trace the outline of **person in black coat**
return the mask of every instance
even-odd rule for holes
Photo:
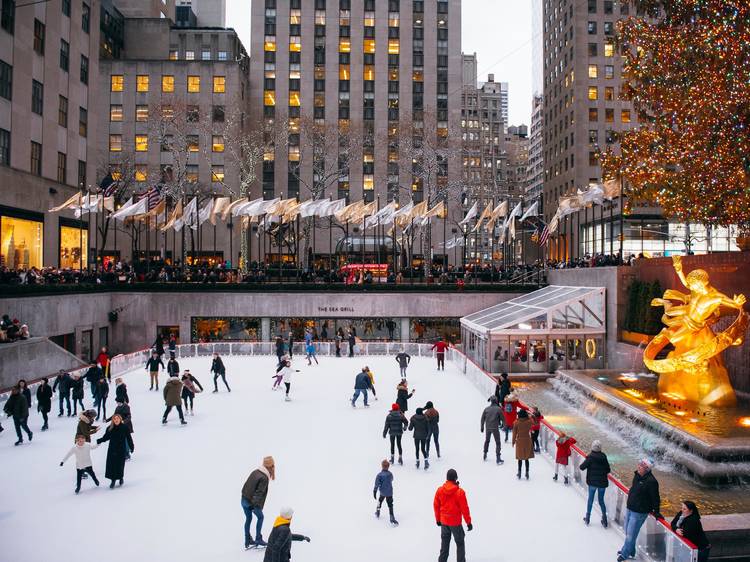
[[[231,392],[231,389],[228,384],[225,377],[226,373],[226,369],[224,364],[221,358],[218,353],[214,353],[213,358],[211,370],[210,372],[214,373],[213,381],[214,383],[214,393],[218,393],[218,388],[217,383],[218,377],[221,377],[228,391]]]
[[[25,398],[28,408],[31,409],[32,403],[31,393],[25,380],[20,378],[17,384],[20,390],[21,395]]]
[[[67,416],[71,417],[71,406],[70,402],[71,378],[69,374],[62,370],[61,370],[56,378],[52,388],[53,393],[58,390],[59,412],[58,417],[63,417],[63,403],[65,402],[67,406]]]
[[[99,368],[95,363],[91,363],[89,367],[84,376],[85,380],[90,383],[90,388],[91,394],[93,399],[96,400],[96,387],[99,380],[101,376],[101,372]]]
[[[293,331],[290,330],[288,334],[288,339],[287,343],[288,347],[288,354],[291,359],[293,357],[293,353],[294,337]]]
[[[43,418],[44,422],[41,430],[45,432],[48,428],[48,415],[51,409],[51,403],[53,392],[52,388],[48,383],[48,378],[42,378],[41,382],[36,391],[37,407]]]
[[[22,394],[18,384],[12,388],[10,396],[4,406],[4,411],[8,416],[13,418],[15,428],[18,439],[15,445],[17,446],[23,443],[22,429],[27,433],[29,441],[32,441],[33,434],[27,424],[29,412],[28,402]]]
[[[115,381],[116,385],[115,394],[115,402],[121,402],[129,405],[129,397],[127,391],[127,385],[118,377]]]
[[[163,355],[165,353],[163,340],[161,335],[158,335],[155,340],[154,344],[151,348],[155,350],[159,357],[160,360]]]
[[[419,468],[420,464],[419,454],[421,449],[424,460],[424,467],[426,471],[429,467],[429,461],[426,442],[429,436],[429,422],[427,418],[424,414],[422,408],[417,408],[415,414],[411,417],[408,430],[413,431],[413,436],[415,444],[416,462],[416,467]]]
[[[154,350],[146,362],[145,369],[150,373],[150,386],[149,390],[153,390],[155,385],[157,392],[159,388],[158,372],[159,374],[159,365],[163,370],[165,367],[160,355]],[[170,371],[170,366],[173,362],[178,363],[174,360],[174,356],[171,356],[171,358],[167,365],[166,369],[169,374]],[[179,364],[175,372],[179,373]]]
[[[310,542],[310,538],[304,535],[292,533],[290,529],[290,525],[294,511],[290,508],[282,508],[279,516],[274,523],[274,526],[268,540],[268,544],[264,556],[263,562],[289,562],[291,559],[291,545],[292,541],[303,541]]]
[[[674,532],[693,543],[698,548],[698,562],[706,562],[709,558],[711,546],[703,529],[700,514],[696,505],[694,502],[687,500],[682,502],[680,511],[676,514],[671,523],[671,527]]]
[[[102,437],[97,440],[98,444],[109,441],[107,455],[105,477],[111,481],[110,488],[114,488],[116,481],[122,486],[124,482],[124,467],[127,456],[126,451],[126,446],[132,453],[134,450],[134,445],[130,431],[119,414],[112,415],[112,422]]]
[[[281,336],[277,336],[275,343],[275,349],[276,355],[278,359],[278,364],[281,364],[285,353],[285,347],[284,342]]]
[[[394,402],[389,413],[386,417],[383,433],[383,439],[390,433],[390,449],[391,453],[390,460],[391,465],[394,461],[395,447],[397,444],[399,455],[398,462],[401,466],[403,464],[402,455],[402,443],[401,443],[403,432],[408,428],[408,421],[400,409],[398,404]]]
[[[347,338],[349,347],[349,357],[354,357],[354,348],[356,344],[356,336],[354,332],[350,331]]]
[[[599,440],[594,440],[591,447],[591,451],[584,461],[580,464],[580,469],[586,471],[586,482],[588,486],[588,491],[587,510],[583,521],[588,525],[590,521],[590,516],[595,495],[598,495],[598,503],[600,507],[602,515],[601,523],[605,528],[608,526],[606,506],[604,499],[605,492],[608,485],[608,475],[611,471],[607,456],[601,450],[601,444]]]
[[[512,386],[507,373],[503,372],[500,377],[500,381],[498,383],[496,391],[496,395],[498,398],[498,403],[501,404],[504,402],[505,397],[509,395],[512,390]]]
[[[408,401],[413,395],[415,391],[414,390],[410,393],[408,389],[408,384],[406,379],[402,379],[397,388],[397,397],[396,402],[399,406],[401,412],[405,414],[408,410]]]
[[[134,432],[133,427],[131,410],[128,404],[122,401],[122,397],[116,397],[115,401],[116,403],[116,407],[112,417],[118,415],[122,418],[122,423],[126,426],[131,434]],[[128,444],[126,442],[125,454],[126,452],[126,459],[129,459],[131,451]],[[109,423],[112,419],[111,418],[104,420]]]
[[[85,409],[83,404],[84,392],[84,378],[81,376],[71,376],[71,381],[70,385],[73,403],[73,416],[77,416],[77,407],[79,403],[83,412]]]
[[[94,388],[95,407],[97,408],[97,413],[96,420],[99,420],[103,410],[103,417],[106,418],[106,403],[109,392],[109,385],[103,375],[100,375],[100,378],[97,384]]]
[[[618,562],[635,557],[637,537],[643,524],[650,513],[654,514],[657,519],[663,518],[660,513],[660,505],[659,484],[652,472],[653,462],[649,459],[642,459],[638,464],[627,498],[625,518],[623,526],[626,535],[625,540],[618,556]]]

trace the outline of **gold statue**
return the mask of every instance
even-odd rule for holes
[[[653,371],[659,373],[658,392],[663,399],[703,406],[733,406],[736,402],[736,397],[728,376],[721,354],[727,347],[741,345],[748,325],[748,316],[743,307],[746,301],[744,294],[736,295],[731,299],[709,284],[709,274],[703,269],[692,270],[688,275],[684,275],[680,256],[673,256],[673,267],[684,286],[690,290],[689,294],[670,289],[666,290],[662,298],[652,299],[651,306],[664,306],[662,321],[666,326],[648,345],[644,351],[644,364]],[[736,320],[723,332],[716,335],[710,327],[722,316],[721,307],[737,310]],[[655,359],[660,351],[670,343],[675,347],[664,359]],[[672,301],[680,301],[676,306]]]

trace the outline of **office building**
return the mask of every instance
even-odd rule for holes
[[[180,25],[179,11],[185,14],[193,13],[195,17],[195,25],[203,27],[226,27],[226,0],[177,0],[177,24]],[[183,8],[190,8],[189,12]]]

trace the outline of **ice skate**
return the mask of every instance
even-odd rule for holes
[[[569,480],[568,476],[564,476],[564,484],[567,485],[569,484]]]
[[[587,514],[586,516],[584,516],[583,520],[586,526],[588,526],[590,522],[590,518]]]
[[[392,466],[394,463],[394,456],[393,454],[390,457],[389,462]]]
[[[13,444],[16,446],[20,445],[24,442],[22,441],[24,440],[20,439]]]
[[[398,460],[398,464],[400,465],[404,465],[403,464],[402,456],[399,456]]]
[[[399,524],[395,517],[391,516],[390,518],[390,522],[392,526],[398,526]]]
[[[528,469],[525,474],[525,479],[528,480],[529,480],[529,474]]]
[[[263,540],[262,535],[258,535],[255,542],[255,548],[264,548],[267,546],[267,542]]]
[[[248,538],[245,542],[245,547],[244,545],[245,550],[249,550],[255,546],[255,542],[252,539]]]
[[[496,464],[499,465],[505,464],[504,463],[504,462],[500,455],[498,455],[496,460]]]
[[[602,516],[601,523],[602,525],[605,529],[608,528],[608,521],[606,517],[607,516]]]
[[[285,401],[287,402],[291,401],[291,399],[287,394],[285,397]]]
[[[429,460],[426,458],[424,461],[424,470],[428,470],[430,465],[429,464]]]
[[[483,455],[483,461],[486,461],[487,459],[487,452],[484,452]]]
[[[419,469],[420,467],[420,460],[416,460],[416,468]]]
[[[521,477],[521,472],[520,469],[517,473],[517,479],[519,479],[520,481]]]
[[[553,481],[557,481],[558,479],[558,474],[555,474],[553,477]]]
[[[180,421],[181,425],[187,425],[187,422],[183,419],[181,420]]]
[[[380,511],[381,511],[379,507],[377,508],[376,509],[375,514],[376,518],[379,518],[380,516]]]

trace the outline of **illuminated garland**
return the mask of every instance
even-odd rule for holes
[[[680,220],[719,225],[739,224],[750,227],[750,2],[746,0],[642,0],[634,3],[656,18],[630,17],[619,23],[619,40],[623,48],[625,81],[624,96],[632,101],[639,117],[639,127],[623,134],[621,140],[621,155],[610,151],[601,156],[605,177],[620,176],[625,180],[631,197],[657,204],[662,207],[666,215]]]

